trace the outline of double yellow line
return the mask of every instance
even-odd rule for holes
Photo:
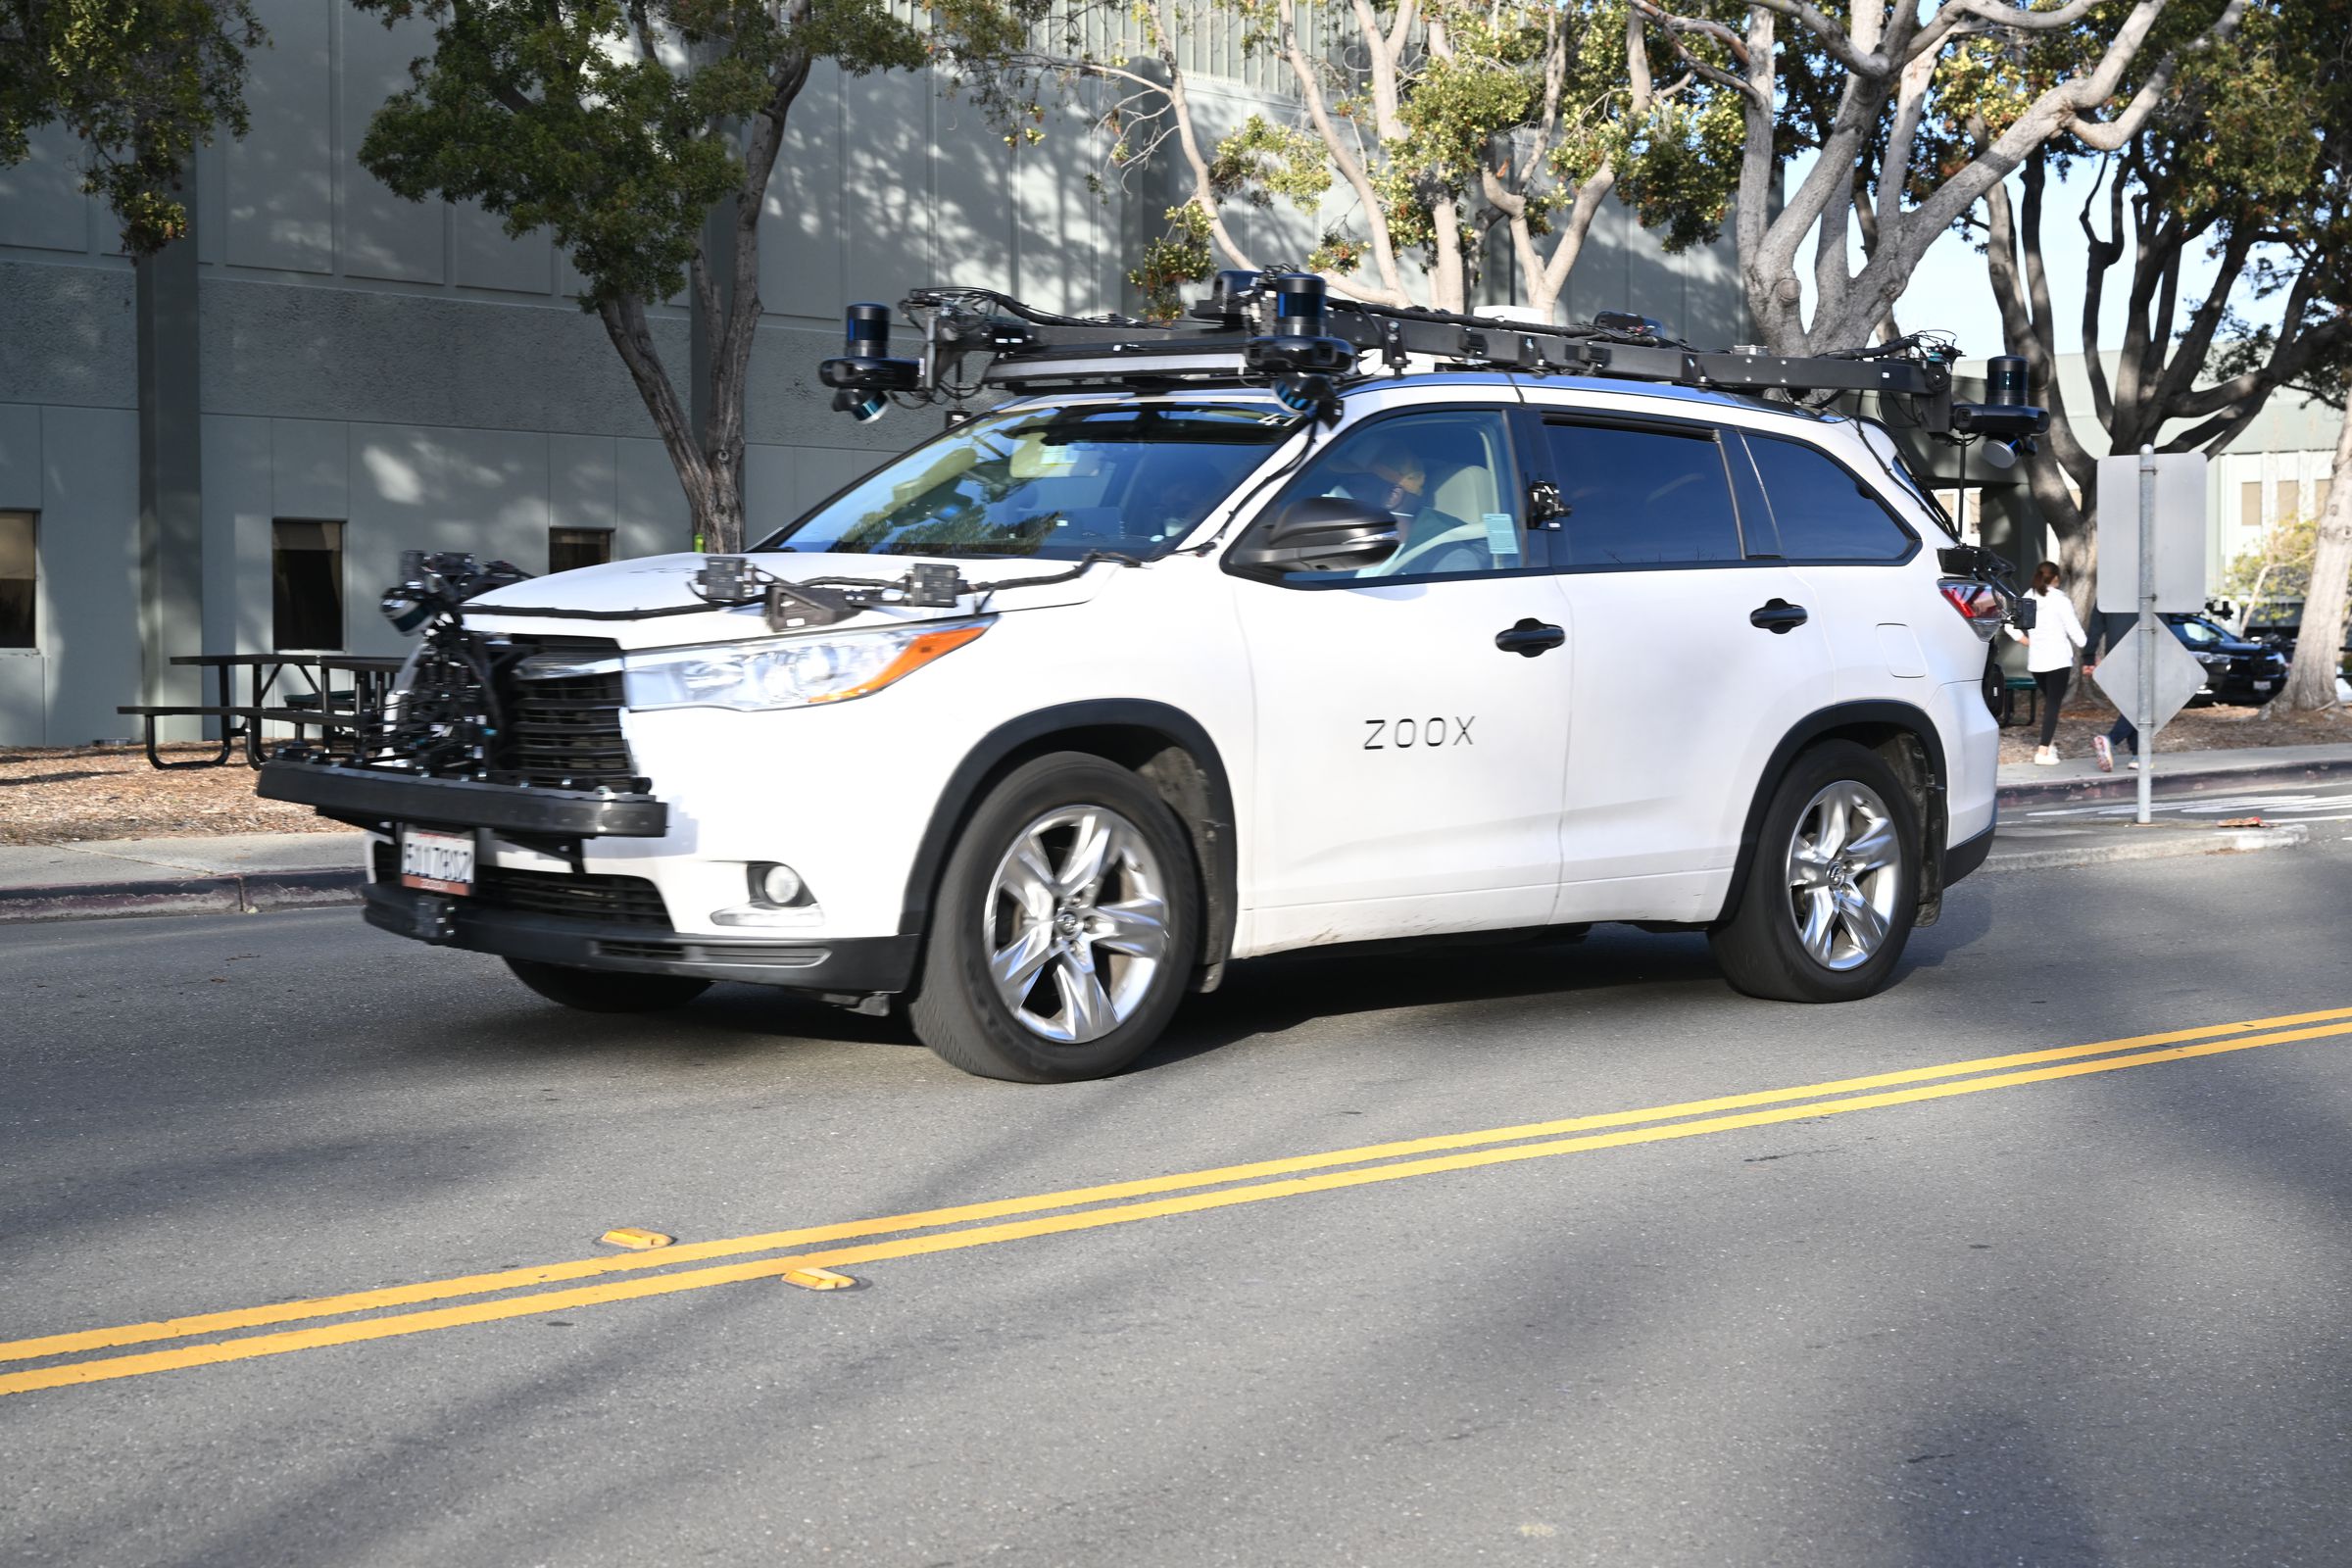
[[[0,1396],[96,1382],[584,1307],[783,1275],[973,1248],[1427,1175],[1877,1108],[2251,1049],[2352,1035],[2352,1006],[1955,1062],[1782,1089],[1384,1144],[1004,1200],[438,1280],[362,1292],[0,1343],[0,1362],[46,1361],[50,1364],[0,1374]],[[119,1353],[123,1348],[176,1341],[172,1348]],[[293,1323],[311,1326],[260,1333],[241,1332]],[[713,1258],[740,1259],[712,1266],[682,1267]]]

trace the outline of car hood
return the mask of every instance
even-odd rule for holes
[[[707,608],[689,586],[709,558],[694,552],[621,561],[540,577],[483,594],[466,604],[466,625],[505,632],[598,636],[630,647],[654,647],[771,635],[758,606]],[[1128,567],[1103,562],[1071,578],[1072,563],[1045,560],[934,558],[821,553],[766,553],[748,558],[760,569],[788,583],[835,577],[894,581],[917,564],[935,562],[956,567],[967,581],[998,587],[987,595],[963,594],[954,607],[919,608],[892,605],[871,608],[822,630],[832,632],[1086,603]],[[1024,588],[1023,579],[1058,579]]]

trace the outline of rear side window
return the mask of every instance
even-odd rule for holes
[[[1779,534],[1779,554],[1786,560],[1874,563],[1895,561],[1907,556],[1915,541],[1889,512],[1853,474],[1814,448],[1795,442],[1750,434],[1747,439]],[[1760,538],[1752,541],[1760,550],[1768,542]]]
[[[1712,564],[1742,560],[1740,534],[1721,448],[1709,430],[1684,434],[1663,430],[1546,422],[1548,454],[1564,509],[1553,542],[1553,561],[1571,568]]]

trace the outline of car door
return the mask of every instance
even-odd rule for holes
[[[1362,420],[1337,433],[1261,515],[1251,533],[1271,527],[1289,506],[1320,497],[1346,497],[1394,514],[1403,542],[1392,558],[1367,569],[1234,578],[1233,592],[1250,658],[1257,719],[1251,829],[1245,837],[1244,951],[1544,922],[1550,914],[1559,873],[1558,812],[1567,753],[1570,660],[1563,595],[1533,550],[1508,410],[1489,407],[1424,407]]]
[[[1830,648],[1835,701],[1893,700],[1926,710],[1932,706],[1933,666],[1942,665],[1945,678],[1978,681],[1983,646],[1950,615],[1929,579],[1901,568],[1917,555],[1922,542],[1859,474],[1814,445],[1754,430],[1732,433],[1729,456],[1736,465],[1744,456],[1753,466],[1766,504],[1744,515],[1751,550],[1775,553],[1795,571]]]
[[[1572,724],[1562,816],[1563,888],[1555,918],[1698,920],[1718,913],[1759,779],[1773,749],[1791,728],[1830,699],[1830,664],[1823,629],[1810,614],[1796,574],[1774,561],[1751,558],[1743,543],[1725,443],[1712,423],[1544,411],[1539,447],[1561,509],[1546,538],[1572,625]]]

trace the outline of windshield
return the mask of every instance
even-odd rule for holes
[[[987,415],[910,452],[754,549],[898,555],[1010,557],[1073,561],[1097,550],[1150,560],[1181,542],[1296,425],[1295,417],[1262,405],[1111,404]]]

